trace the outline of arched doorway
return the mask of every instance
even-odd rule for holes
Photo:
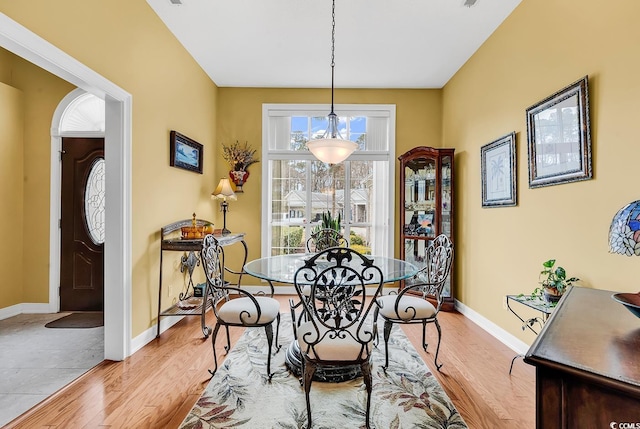
[[[57,177],[52,173],[51,180],[60,182],[60,195],[51,195],[51,201],[59,201],[60,226],[55,238],[59,239],[59,288],[57,308],[61,311],[104,311],[104,295],[103,291],[104,279],[105,203],[105,165],[104,156],[105,102],[94,95],[78,89],[64,98],[58,106],[54,115],[52,130],[52,153],[58,151],[60,160]]]
[[[105,101],[106,212],[105,281],[107,286],[105,293],[105,359],[122,360],[131,353],[131,151],[132,129],[132,96],[124,90],[5,15],[0,12],[0,46],[84,90],[96,95]],[[59,263],[50,259],[50,311],[57,311],[55,295],[59,276]],[[59,207],[55,200],[51,200],[50,225],[51,235],[57,234]],[[58,241],[50,238],[50,258],[59,257]],[[59,163],[58,154],[52,152],[51,165],[52,175]],[[59,182],[51,181],[51,195],[59,195]]]

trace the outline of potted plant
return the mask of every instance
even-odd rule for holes
[[[549,302],[557,302],[568,287],[572,285],[572,283],[580,279],[576,277],[567,278],[566,270],[560,266],[555,267],[556,259],[550,259],[543,263],[543,269],[540,273],[539,278],[539,282],[541,285],[544,299]]]
[[[321,223],[314,228],[312,234],[318,232],[323,229],[331,229],[340,232],[341,228],[341,213],[339,212],[336,218],[333,217],[330,211],[322,212],[322,219]]]
[[[247,168],[251,165],[260,161],[256,157],[256,149],[251,149],[247,142],[241,146],[237,140],[236,142],[228,146],[223,144],[223,159],[225,159],[231,168],[229,175],[236,186],[236,192],[243,192],[242,186],[246,181],[249,175]]]

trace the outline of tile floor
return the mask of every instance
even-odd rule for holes
[[[0,427],[9,422],[102,361],[104,356],[104,327],[79,329],[45,328],[45,324],[70,313],[57,313],[55,314],[22,314],[0,321]]]

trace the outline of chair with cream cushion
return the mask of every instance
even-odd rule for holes
[[[405,288],[397,294],[384,295],[377,299],[378,305],[375,310],[374,321],[380,315],[384,321],[385,364],[382,368],[386,371],[389,365],[388,341],[393,323],[404,324],[422,323],[423,327],[422,338],[423,349],[427,351],[426,334],[426,325],[434,322],[438,333],[438,342],[434,361],[438,371],[442,365],[437,363],[441,339],[441,328],[437,318],[443,299],[442,292],[449,274],[453,257],[453,246],[449,238],[444,235],[439,235],[429,245],[426,250],[426,265],[411,279],[405,281]],[[432,298],[435,305],[427,298]]]
[[[212,308],[217,320],[211,336],[215,368],[209,371],[213,377],[218,367],[215,343],[220,326],[225,326],[227,337],[226,353],[230,350],[229,326],[250,327],[264,327],[266,334],[268,346],[267,365],[267,375],[270,382],[272,375],[270,368],[273,339],[273,322],[276,321],[276,333],[275,340],[276,354],[280,347],[278,343],[278,337],[280,321],[280,303],[272,297],[274,292],[271,284],[271,296],[254,295],[242,289],[239,285],[235,287],[224,281],[224,255],[222,247],[213,235],[204,236],[201,258],[207,281],[205,297],[212,300]]]
[[[296,337],[301,354],[302,368],[302,382],[304,386],[306,399],[308,427],[312,428],[311,409],[309,396],[313,377],[318,366],[359,366],[363,377],[367,393],[366,406],[366,427],[369,428],[369,416],[372,386],[371,353],[375,336],[371,317],[367,318],[382,288],[382,273],[372,260],[352,249],[341,247],[331,247],[309,258],[296,272],[294,279],[294,285],[302,306],[302,321],[297,328]],[[365,285],[376,287],[371,300],[365,300]],[[306,286],[310,288],[309,296],[305,296],[303,290]]]

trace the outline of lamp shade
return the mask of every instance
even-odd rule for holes
[[[226,199],[237,200],[237,197],[231,187],[229,178],[221,178],[216,188],[212,194],[212,197],[222,199],[226,201]]]
[[[617,212],[612,221],[609,233],[609,246],[610,252],[630,256],[635,255],[640,257],[640,200],[628,204]]]
[[[325,163],[332,164],[338,164],[346,159],[357,149],[358,145],[354,142],[342,139],[338,129],[339,118],[334,111],[334,80],[335,58],[335,0],[332,1],[332,24],[331,57],[331,110],[328,116],[328,127],[325,133],[320,139],[307,142],[307,148],[316,158]]]
[[[343,161],[351,155],[357,148],[357,144],[351,141],[338,138],[324,138],[316,140],[310,141],[306,144],[308,148],[316,158],[323,162],[330,164],[337,164]]]

